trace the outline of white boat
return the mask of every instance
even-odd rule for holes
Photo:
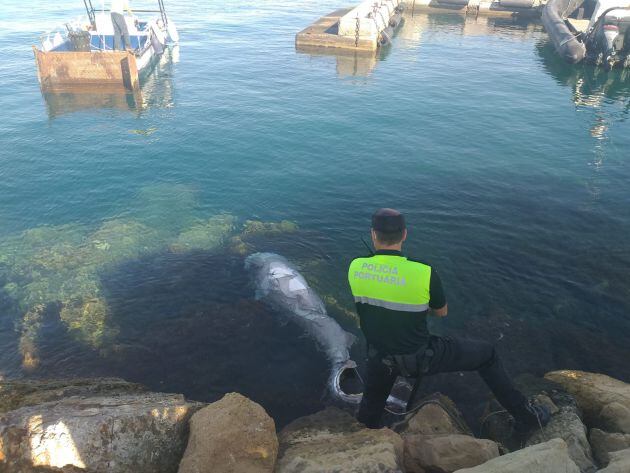
[[[50,90],[80,87],[98,87],[123,88],[129,90],[138,90],[140,81],[140,76],[143,72],[148,71],[169,44],[179,43],[179,35],[175,24],[168,18],[162,0],[158,0],[158,10],[136,10],[137,13],[154,14],[153,18],[142,20],[129,16],[125,16],[131,47],[127,50],[114,50],[114,30],[110,12],[103,9],[97,11],[93,6],[91,0],[84,0],[87,17],[65,23],[63,28],[43,35],[39,47],[33,46],[38,70],[38,77],[43,90]]]

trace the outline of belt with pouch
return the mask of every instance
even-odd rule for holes
[[[431,361],[434,355],[434,351],[430,348],[428,344],[425,344],[417,351],[413,353],[400,355],[383,355],[371,346],[368,350],[368,355],[370,358],[380,356],[382,363],[391,369],[396,368],[399,372],[401,376],[409,378],[415,378],[426,374],[429,370]]]

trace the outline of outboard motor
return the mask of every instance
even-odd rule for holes
[[[615,46],[615,42],[619,35],[619,27],[614,24],[603,24],[601,31],[601,48],[605,62],[608,67],[612,68],[618,60]]]
[[[585,41],[590,58],[598,65],[603,65],[608,69],[613,67],[618,63],[623,62],[624,67],[630,65],[628,43],[625,39],[630,25],[630,7],[618,6],[609,6],[617,2],[616,0],[608,1],[605,3],[601,0],[598,3],[598,8],[591,22],[594,23],[590,28],[586,36]]]

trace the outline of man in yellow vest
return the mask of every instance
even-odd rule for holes
[[[348,277],[363,331],[368,344],[368,362],[366,383],[357,419],[370,428],[380,428],[384,407],[397,376],[417,377],[445,372],[478,371],[503,407],[515,418],[516,431],[525,432],[549,421],[550,415],[547,407],[530,403],[515,387],[505,371],[493,345],[483,341],[433,336],[428,332],[427,317],[431,314],[440,317],[446,316],[448,311],[447,302],[439,276],[431,266],[402,255],[402,245],[408,236],[404,216],[396,210],[384,208],[376,211],[372,218],[372,241],[376,251],[374,255],[354,259],[350,265]]]

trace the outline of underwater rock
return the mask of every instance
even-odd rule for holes
[[[235,222],[235,217],[225,214],[215,216],[204,222],[199,223],[184,231],[177,238],[171,245],[171,250],[175,252],[180,252],[198,250],[207,251],[215,249],[223,244],[234,230]]]
[[[332,472],[357,473],[391,473],[403,471],[403,441],[399,435],[388,429],[367,429],[348,413],[335,408],[328,408],[313,415],[297,419],[282,430],[279,436],[280,442],[280,451],[276,472],[281,473],[311,473]]]
[[[292,221],[284,220],[280,222],[265,222],[254,220],[247,220],[244,224],[242,233],[243,237],[262,236],[277,235],[285,233],[294,233],[299,229],[298,225]]]
[[[241,236],[235,236],[230,238],[229,245],[229,250],[233,253],[241,256],[245,256],[253,251],[253,247],[249,244],[244,241]]]
[[[115,219],[104,222],[99,229],[89,235],[88,240],[89,255],[86,259],[85,264],[101,266],[137,258],[143,254],[159,249],[164,243],[157,230],[149,227],[137,221],[125,219]]]
[[[0,418],[0,464],[10,471],[15,471],[15,465],[28,462],[36,466],[62,467],[68,464],[94,472],[123,473],[170,473],[176,470],[185,446],[188,430],[188,419],[202,404],[185,401],[182,395],[154,393],[137,393],[111,396],[82,397],[74,396],[17,409],[3,414]]]
[[[46,304],[37,304],[23,316],[22,329],[19,344],[19,348],[22,359],[22,366],[25,371],[34,371],[39,367],[40,361],[38,347],[38,340],[41,327],[44,323],[44,319],[49,308]]]
[[[278,451],[278,442],[274,422],[260,405],[237,393],[225,394],[222,399],[207,406],[196,412],[190,419],[190,435],[184,456],[179,466],[178,473],[209,473],[213,472],[254,473],[273,473]]]
[[[333,296],[328,294],[329,295],[322,295],[321,297],[327,307],[331,308],[335,313],[342,317],[346,323],[351,326],[356,327],[360,327],[360,319],[355,310],[350,310],[339,303],[337,299]]]
[[[99,348],[116,337],[118,330],[115,326],[111,325],[110,319],[109,308],[105,300],[97,297],[91,298],[82,298],[64,302],[61,307],[60,318],[77,339],[88,344],[94,348]]]
[[[37,362],[35,342],[41,325],[36,316],[43,306],[60,303],[61,307],[61,319],[80,340],[94,347],[98,347],[116,334],[116,328],[108,327],[108,311],[106,301],[101,297],[102,289],[99,274],[106,267],[139,257],[144,254],[164,246],[164,241],[156,231],[139,222],[126,219],[114,219],[103,223],[97,230],[91,233],[84,226],[70,225],[30,229],[22,233],[18,239],[10,238],[2,243],[0,250],[4,255],[8,250],[13,253],[9,266],[9,277],[12,282],[8,284],[12,297],[23,316],[18,326],[22,333],[20,344],[25,368],[31,370],[36,368]]]
[[[16,235],[5,238],[0,244],[0,262],[9,268],[10,275],[13,280],[32,279],[48,272],[59,271],[62,267],[77,267],[80,263],[80,257],[75,251],[84,240],[86,233],[85,227],[78,225],[62,225],[58,226],[46,226],[33,228]]]
[[[25,311],[38,304],[45,304],[58,301],[65,301],[85,297],[97,297],[101,291],[100,281],[96,272],[88,268],[82,268],[78,270],[67,272],[61,272],[38,278],[23,286],[20,291],[19,303],[21,308]]]

